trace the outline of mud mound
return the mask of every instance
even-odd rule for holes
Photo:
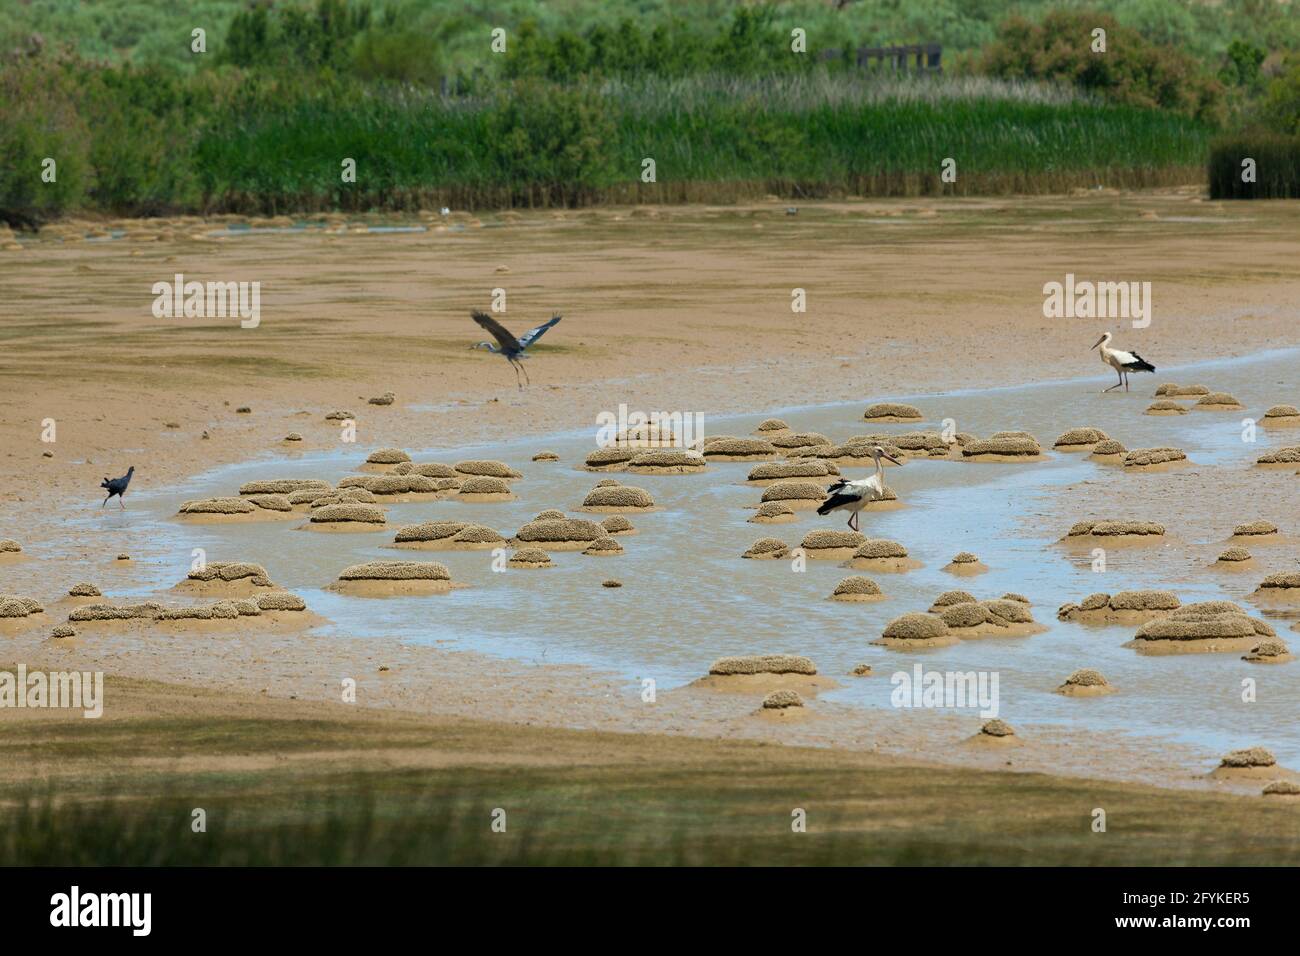
[[[1270,638],[1261,641],[1250,649],[1248,653],[1242,657],[1243,660],[1260,663],[1286,663],[1295,659],[1285,642],[1279,639]]]
[[[364,463],[372,465],[394,465],[411,462],[410,455],[400,448],[383,448],[372,451]]]
[[[357,503],[333,504],[314,509],[309,518],[309,526],[324,525],[363,527],[367,526],[383,526],[386,521],[386,515],[383,509],[377,506]]]
[[[301,491],[315,491],[328,492],[332,490],[330,483],[322,480],[310,479],[273,479],[250,481],[240,486],[239,491],[240,496],[261,495],[287,495]]]
[[[1233,396],[1224,392],[1210,392],[1201,396],[1193,405],[1193,409],[1212,410],[1236,410],[1245,407]]]
[[[987,721],[981,728],[980,733],[989,736],[1001,738],[1010,737],[1015,735],[1015,731],[1011,725],[1000,719],[995,718]]]
[[[442,521],[434,521],[400,528],[396,533],[394,540],[397,545],[414,546],[431,543],[448,542],[468,525],[464,522]]]
[[[786,479],[815,479],[832,475],[831,465],[819,459],[811,460],[796,460],[796,462],[769,462],[762,464],[757,464],[749,470],[749,477],[745,481],[780,481]]]
[[[494,529],[478,524],[468,524],[451,538],[447,545],[450,550],[487,550],[504,545],[506,542],[504,537]]]
[[[873,570],[893,572],[901,572],[920,567],[920,563],[910,558],[906,549],[900,542],[885,539],[868,539],[857,547],[845,565],[858,570]]]
[[[1132,640],[1124,645],[1146,653],[1179,653],[1222,652],[1246,650],[1255,645],[1260,637],[1277,637],[1272,628],[1264,622],[1250,617],[1244,610],[1230,601],[1208,601],[1185,605],[1165,616],[1142,625]]]
[[[126,605],[92,604],[76,608],[69,614],[69,621],[78,622],[94,622],[144,619],[153,620],[163,609],[162,605],[155,602],[144,602]],[[1,609],[4,602],[0,602]]]
[[[1266,412],[1260,423],[1264,425],[1300,425],[1300,409],[1292,405],[1281,404],[1270,407]]]
[[[1254,593],[1262,596],[1295,600],[1300,600],[1300,572],[1278,572],[1267,576],[1263,579]]]
[[[465,479],[461,484],[458,493],[458,500],[472,502],[489,502],[513,500],[517,497],[511,492],[510,485],[504,479],[488,476],[476,476]]]
[[[776,559],[785,557],[789,553],[789,548],[784,542],[774,538],[761,538],[754,543],[741,557],[751,559]]]
[[[1099,442],[1093,447],[1091,457],[1096,458],[1107,458],[1124,455],[1127,451],[1126,447],[1121,443],[1112,439],[1109,439]]]
[[[259,595],[254,599],[259,610],[270,612],[300,612],[306,610],[306,605],[302,598],[289,592],[280,591]]]
[[[963,458],[967,460],[1027,460],[1042,457],[1042,448],[1033,436],[1023,432],[998,432],[986,439],[974,439],[966,443],[961,450]]]
[[[787,503],[775,501],[761,503],[754,516],[747,520],[752,523],[788,523],[796,520],[796,513]]]
[[[646,511],[655,508],[654,498],[645,489],[629,486],[618,485],[593,488],[584,499],[580,510],[599,512],[617,512]]]
[[[212,562],[200,568],[193,569],[188,573],[185,584],[193,586],[208,585],[219,588],[242,584],[254,588],[271,588],[275,586],[262,566],[251,562]]]
[[[613,514],[601,521],[600,524],[609,535],[621,535],[636,534],[636,529],[627,518],[620,514]]]
[[[760,499],[761,503],[780,502],[795,510],[815,509],[827,496],[824,486],[814,481],[787,480],[773,483],[764,489]]]
[[[534,543],[547,545],[549,550],[583,550],[592,543],[607,536],[606,531],[600,524],[589,520],[564,518],[556,519],[535,520],[523,526],[516,534],[516,541],[523,543]]]
[[[606,536],[595,541],[582,552],[586,556],[615,556],[624,554],[624,549],[621,544],[612,537]]]
[[[544,450],[533,455],[531,460],[535,462],[554,462],[560,460],[558,454],[552,451]]]
[[[444,593],[452,587],[450,573],[444,565],[434,562],[376,561],[351,566],[344,569],[329,590],[365,597],[379,597]]]
[[[924,416],[920,410],[914,406],[902,403],[886,402],[871,404],[864,413],[863,420],[877,422],[905,422],[922,420]]]
[[[825,559],[842,560],[852,557],[858,547],[868,540],[864,534],[849,530],[816,530],[806,534],[800,545],[808,559]]]
[[[433,462],[421,463],[402,463],[394,468],[393,473],[400,475],[418,475],[429,478],[438,479],[458,479],[462,477],[452,466],[442,463]]]
[[[613,589],[623,587],[622,582],[616,579],[607,579],[602,582],[602,587]]]
[[[883,599],[883,593],[877,584],[870,579],[862,576],[851,576],[843,579],[836,587],[830,597],[834,600],[849,602],[867,602]]]
[[[769,710],[777,710],[798,707],[804,707],[804,702],[801,696],[793,690],[783,689],[768,694],[762,701],[762,708]]]
[[[1180,607],[1182,602],[1170,591],[1146,589],[1117,592],[1113,595],[1101,592],[1090,595],[1078,604],[1067,603],[1058,610],[1058,619],[1097,623],[1139,623],[1165,616]]]
[[[931,613],[939,613],[942,609],[956,605],[977,603],[977,599],[966,591],[958,590],[950,590],[942,593],[935,599],[929,611]]]
[[[386,581],[415,580],[435,580],[450,581],[450,573],[444,565],[433,562],[374,561],[347,567],[338,575],[341,581],[381,580]]]
[[[627,469],[633,473],[650,474],[686,474],[702,471],[707,468],[707,459],[698,452],[685,450],[657,450],[638,453],[627,462]]]
[[[1266,520],[1258,520],[1248,523],[1240,524],[1234,527],[1233,537],[1254,537],[1274,535],[1278,533],[1278,526]]]
[[[314,510],[333,505],[350,504],[374,504],[380,500],[374,493],[362,487],[347,487],[315,498],[310,502],[309,510]]]
[[[68,595],[72,597],[98,597],[102,596],[101,590],[96,586],[90,583],[84,582],[80,582],[69,589]]]
[[[326,414],[325,421],[342,421],[355,420],[357,416],[353,411],[336,409]]]
[[[818,674],[816,668],[810,658],[794,655],[758,655],[754,656],[737,656],[720,658],[711,665],[708,674],[718,676],[729,676],[763,674],[797,674],[811,676]]]
[[[553,567],[554,563],[547,552],[537,548],[523,548],[513,552],[507,562],[507,567],[528,569]]]
[[[925,613],[907,613],[895,618],[885,626],[881,638],[871,643],[898,648],[931,647],[949,646],[958,642],[958,637],[952,634],[940,616]]]
[[[703,455],[707,460],[730,461],[749,461],[766,459],[774,457],[778,454],[777,448],[765,440],[753,438],[731,438],[710,442],[704,446]]]
[[[76,630],[70,624],[64,623],[55,626],[52,630],[51,637],[57,639],[71,638],[76,636]]]
[[[33,599],[25,597],[12,595],[0,595],[0,618],[6,619],[21,618],[43,613],[43,608],[41,604]]]
[[[1291,446],[1277,449],[1258,458],[1256,463],[1258,466],[1289,467],[1300,463],[1300,446]]]
[[[1216,563],[1225,564],[1236,564],[1253,560],[1252,556],[1247,549],[1240,547],[1230,547],[1222,552],[1216,560]]]
[[[941,569],[947,572],[958,575],[974,575],[988,571],[988,566],[982,563],[974,553],[963,551],[956,554],[949,563]]]
[[[1188,409],[1177,402],[1170,399],[1158,399],[1147,407],[1144,412],[1145,415],[1154,416],[1172,416],[1188,414]]]
[[[587,470],[598,471],[622,470],[632,459],[637,458],[638,450],[633,448],[612,446],[597,449],[588,454],[585,460],[585,466]]]
[[[756,434],[762,435],[768,433],[781,432],[785,432],[789,430],[787,423],[780,419],[774,418],[764,419],[757,427]]]
[[[1261,792],[1262,796],[1271,797],[1291,798],[1300,796],[1300,783],[1288,780],[1276,780],[1265,786]]]
[[[508,480],[522,479],[522,474],[509,466],[505,463],[497,460],[463,460],[455,463],[454,470],[461,475],[490,477]]]
[[[911,455],[923,455],[936,458],[946,457],[953,448],[938,431],[918,431],[895,435],[866,436],[870,441],[895,447]]]
[[[1062,685],[1056,688],[1056,692],[1064,695],[1082,697],[1101,696],[1116,692],[1114,688],[1099,671],[1086,668],[1077,670],[1070,674]]]
[[[19,554],[23,550],[19,542],[13,539],[0,539],[0,554]]]
[[[1179,396],[1186,397],[1196,397],[1210,394],[1208,387],[1201,385],[1194,385],[1184,386],[1171,383],[1165,383],[1158,386],[1155,392],[1155,396],[1175,397]]]
[[[1055,448],[1063,450],[1090,450],[1099,442],[1107,440],[1109,436],[1102,430],[1091,426],[1086,426],[1068,430],[1060,435],[1053,444]]]
[[[860,677],[873,676],[873,671],[872,666],[864,663],[861,663],[854,666],[850,672],[850,676]]]
[[[1002,596],[1002,600],[1006,600],[1028,605],[1032,603],[1026,596],[1013,592],[1007,592]]]
[[[1273,779],[1277,777],[1279,768],[1272,752],[1263,747],[1258,746],[1232,751],[1223,756],[1219,764],[1211,773],[1212,777],[1223,779]]]
[[[787,434],[772,436],[769,440],[772,445],[779,449],[788,450],[834,444],[827,436],[819,433],[791,433]]]
[[[1105,539],[1113,541],[1122,541],[1123,539],[1152,540],[1158,539],[1166,533],[1164,527],[1158,523],[1133,520],[1112,520],[1088,520],[1077,522],[1069,529],[1065,540],[1076,539]]]
[[[1187,463],[1187,456],[1181,449],[1169,447],[1156,447],[1158,448],[1135,449],[1126,454],[1122,461],[1124,468],[1140,468],[1153,469],[1178,463]]]

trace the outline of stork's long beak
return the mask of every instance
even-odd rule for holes
[[[883,453],[883,457],[884,457],[893,463],[902,466],[903,462],[895,458],[887,453]]]
[[[1105,335],[1102,335],[1090,350],[1096,349],[1099,346],[1105,341]]]

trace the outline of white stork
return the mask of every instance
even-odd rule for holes
[[[876,468],[875,473],[867,478],[850,481],[841,479],[826,489],[830,497],[817,508],[818,515],[825,515],[837,510],[846,510],[851,512],[848,525],[853,531],[860,531],[858,520],[859,512],[870,502],[884,499],[886,495],[883,473],[882,457],[898,465],[903,463],[889,454],[877,444],[870,449]]]
[[[1109,343],[1113,337],[1110,332],[1105,332],[1092,348],[1101,347],[1100,355],[1103,362],[1116,370],[1120,380],[1116,384],[1102,390],[1106,392],[1122,384],[1127,392],[1129,390],[1128,375],[1130,371],[1138,371],[1155,372],[1155,367],[1141,358],[1136,352],[1131,352],[1110,348]]]

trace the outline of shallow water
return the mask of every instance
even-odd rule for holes
[[[864,533],[901,541],[924,567],[905,574],[860,572],[813,559],[797,574],[789,561],[747,561],[739,555],[758,537],[776,536],[792,546],[814,528],[843,528],[844,517],[802,512],[793,524],[748,524],[763,489],[742,484],[752,463],[716,463],[699,475],[605,475],[580,469],[596,429],[486,446],[438,447],[413,434],[406,447],[416,461],[500,458],[524,473],[514,503],[466,504],[452,500],[388,505],[392,527],[440,518],[478,521],[509,535],[544,508],[576,512],[587,490],[604,476],[647,488],[661,510],[628,516],[640,533],[619,538],[627,553],[610,559],[557,551],[555,569],[492,572],[492,552],[424,552],[391,549],[392,532],[329,534],[294,530],[307,519],[240,525],[183,525],[171,518],[182,500],[229,493],[253,478],[314,477],[333,481],[355,472],[370,448],[357,444],[328,455],[276,456],[207,473],[182,490],[133,494],[129,516],[90,513],[72,519],[73,529],[91,533],[107,524],[149,522],[152,545],[126,573],[103,583],[113,596],[155,594],[183,579],[197,547],[211,560],[262,562],[277,583],[302,595],[312,609],[332,620],[326,633],[439,645],[522,660],[589,665],[631,678],[654,677],[662,690],[692,681],[721,655],[776,652],[808,654],[823,673],[838,676],[864,660],[885,676],[921,661],[925,669],[998,672],[1001,716],[1018,725],[1059,724],[1161,737],[1221,751],[1256,744],[1271,747],[1281,761],[1300,766],[1300,731],[1293,717],[1300,692],[1300,662],[1269,667],[1246,663],[1235,653],[1149,657],[1124,647],[1136,626],[1097,627],[1056,621],[1056,607],[1094,592],[1161,586],[1175,591],[1184,602],[1226,597],[1259,614],[1246,597],[1267,572],[1296,569],[1296,545],[1251,546],[1258,568],[1240,575],[1219,574],[1204,567],[1226,545],[1225,534],[1200,528],[1200,517],[1215,513],[1215,501],[1156,502],[1169,493],[1165,475],[1134,475],[1090,461],[1086,455],[1049,452],[1054,438],[1068,428],[1096,424],[1130,448],[1171,445],[1183,448],[1194,464],[1241,474],[1267,448],[1300,443],[1300,429],[1259,429],[1254,444],[1242,441],[1242,421],[1275,403],[1300,401],[1296,351],[1186,366],[1135,377],[1133,393],[1099,394],[1109,376],[990,390],[875,397],[914,402],[927,414],[926,429],[951,416],[961,432],[1028,429],[1051,455],[1034,465],[917,460],[885,476],[906,507],[861,515]],[[1045,632],[1031,637],[970,640],[949,648],[903,653],[869,645],[889,620],[904,612],[925,610],[939,593],[956,587],[987,599],[1011,590],[1027,595]],[[346,565],[374,559],[437,560],[470,587],[439,596],[377,600],[342,596],[323,590]],[[1106,574],[1093,573],[1087,550],[1067,551],[1056,542],[1082,516],[1148,518],[1143,501],[1184,514],[1160,546],[1110,550]],[[821,431],[839,442],[857,433],[910,431],[919,426],[863,423],[865,401],[707,420],[707,433],[749,435],[761,419],[777,414],[799,431]],[[1155,417],[1141,415],[1161,381],[1200,383],[1235,394],[1247,410]],[[1300,532],[1296,477],[1289,471],[1247,473],[1292,491],[1228,522],[1266,516],[1293,534]],[[1083,666],[1099,668],[1121,692],[1104,698],[1075,700],[1051,692],[1071,671]],[[855,679],[822,698],[870,708],[890,708],[891,682]],[[888,599],[868,605],[826,600],[839,579],[858,572],[877,580]],[[991,571],[960,579],[939,570],[959,550],[973,550]],[[1071,507],[1082,486],[1125,496],[1112,511]],[[1283,640],[1300,644],[1288,618],[1272,620]],[[1258,681],[1258,701],[1241,702],[1242,678]],[[531,454],[546,447],[561,455],[559,463],[532,463]],[[624,581],[621,590],[600,587],[607,576]]]

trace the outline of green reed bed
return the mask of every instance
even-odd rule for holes
[[[1208,169],[1211,197],[1217,199],[1257,199],[1300,198],[1300,137],[1291,138],[1267,133],[1248,133],[1216,139],[1211,145]],[[1246,160],[1253,160],[1253,182],[1247,179]]]
[[[52,212],[86,209],[132,213],[176,211],[266,213],[341,209],[490,208],[627,202],[734,201],[774,193],[785,196],[1043,193],[1093,185],[1146,186],[1202,182],[1210,127],[1164,111],[1109,106],[1055,87],[980,79],[874,78],[829,74],[744,79],[716,77],[561,85],[523,79],[470,98],[449,97],[416,87],[374,86],[341,79],[251,76],[234,71],[196,77],[94,70],[80,80],[34,86],[9,80],[0,89],[15,98],[15,110],[0,110],[0,144],[20,143],[24,163],[0,177],[0,208],[18,206]],[[53,189],[32,181],[47,150],[56,150],[67,173]],[[956,160],[956,182],[940,181],[944,159]],[[356,183],[342,181],[343,160],[356,160]],[[644,181],[645,160],[654,160],[654,182]]]

